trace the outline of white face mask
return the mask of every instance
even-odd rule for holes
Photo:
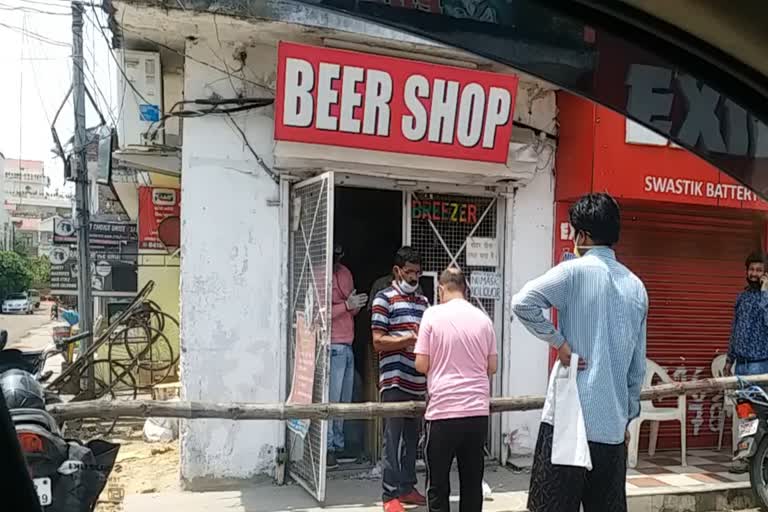
[[[398,285],[403,292],[407,294],[411,294],[415,293],[418,287],[418,284],[411,284],[404,280],[399,280]]]

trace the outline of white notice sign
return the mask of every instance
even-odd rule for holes
[[[470,273],[470,286],[473,297],[498,300],[502,300],[502,283],[501,274],[496,272],[489,272],[475,271]]]
[[[467,239],[466,254],[466,261],[468,266],[496,267],[498,263],[498,244],[496,238],[471,237]]]

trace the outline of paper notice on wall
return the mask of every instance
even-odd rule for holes
[[[293,374],[291,390],[287,403],[292,404],[311,404],[312,402],[315,369],[316,333],[306,321],[303,312],[296,312],[296,326]],[[288,421],[288,428],[302,438],[306,436],[309,430],[310,420],[304,419],[293,419]]]
[[[496,267],[498,264],[498,241],[494,238],[471,237],[467,239],[466,252],[466,262],[468,266],[483,267]]]
[[[473,271],[470,275],[470,288],[473,297],[477,298],[498,300],[502,300],[502,281],[501,274],[496,272],[491,272]]]

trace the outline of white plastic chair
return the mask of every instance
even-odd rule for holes
[[[639,437],[642,423],[647,421],[651,422],[651,428],[649,444],[649,456],[654,456],[656,449],[660,422],[669,421],[679,421],[681,436],[681,460],[682,466],[687,466],[686,453],[687,449],[686,430],[686,419],[687,411],[685,395],[680,395],[676,407],[656,407],[651,400],[641,402],[641,412],[639,417],[631,422],[629,427],[630,439],[630,445],[628,451],[628,466],[634,468],[638,465]],[[651,387],[656,376],[660,379],[662,383],[670,384],[675,382],[663,368],[650,359],[646,360],[647,366],[643,389]]]
[[[719,433],[718,448],[719,452],[722,448],[726,417],[729,416],[732,418],[732,450],[735,452],[738,441],[737,430],[738,432],[738,418],[735,412],[735,404],[730,394],[726,391],[724,394],[723,405],[719,421],[718,429]],[[716,378],[725,377],[725,368],[727,361],[727,356],[723,354],[716,357],[711,364],[711,370],[712,376]]]

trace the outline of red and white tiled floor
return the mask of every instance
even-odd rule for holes
[[[627,483],[628,493],[634,494],[640,491],[655,492],[670,492],[677,488],[689,489],[699,487],[705,488],[714,484],[736,484],[749,481],[749,477],[746,473],[740,475],[729,473],[732,458],[726,450],[719,452],[712,450],[689,450],[687,454],[687,466],[681,466],[680,452],[658,452],[652,457],[641,453],[639,462],[636,468],[628,470]]]

